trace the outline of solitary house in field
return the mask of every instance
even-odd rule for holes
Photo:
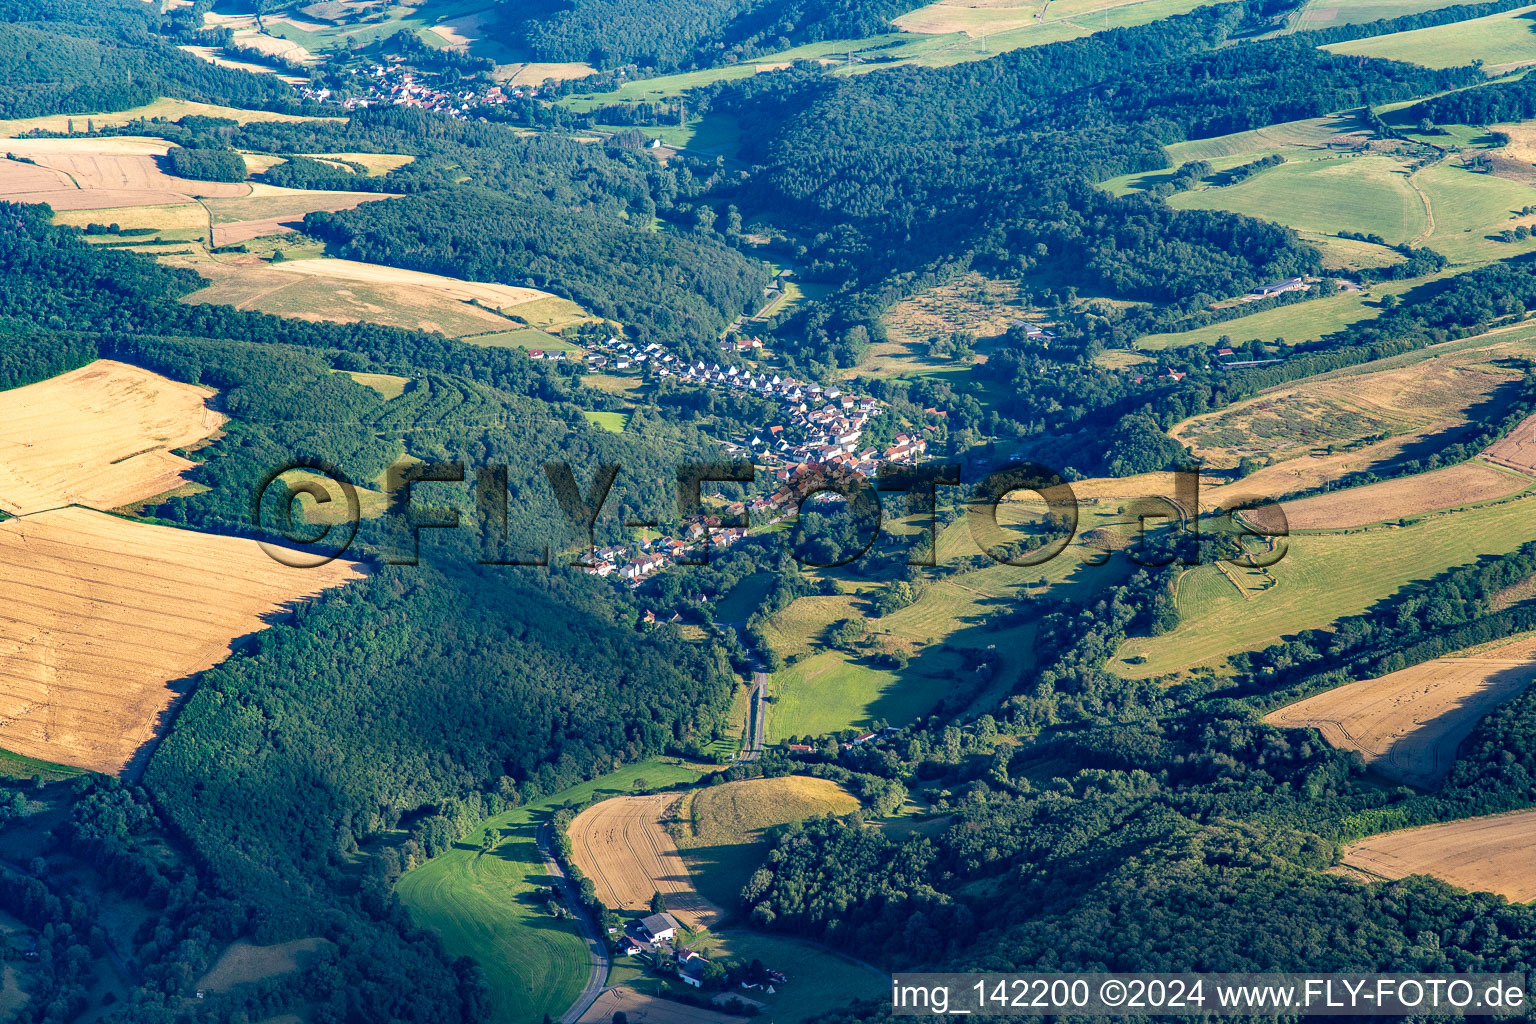
[[[640,920],[640,924],[652,941],[663,941],[673,939],[679,926],[677,921],[669,914],[664,912],[646,916]]]

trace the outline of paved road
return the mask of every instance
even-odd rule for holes
[[[749,722],[751,734],[749,738],[749,749],[741,754],[740,760],[748,762],[757,760],[763,752],[765,731],[767,673],[760,671],[754,671],[752,678],[751,708]]]
[[[550,871],[556,878],[568,905],[576,916],[581,933],[589,945],[591,960],[589,977],[580,996],[560,1019],[560,1024],[574,1024],[591,1006],[605,988],[610,966],[607,944],[600,930],[600,924],[592,920],[574,885],[551,854],[549,825],[541,825],[536,835],[536,841]]]

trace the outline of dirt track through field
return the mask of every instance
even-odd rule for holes
[[[619,911],[646,912],[654,892],[661,891],[668,910],[686,927],[692,929],[713,924],[724,916],[724,912],[699,894],[672,839],[660,821],[669,806],[680,798],[675,794],[621,797],[600,802],[577,815],[569,827],[575,865],[594,882],[600,902]]]
[[[176,697],[192,676],[227,658],[235,639],[264,630],[298,600],[362,576],[355,564],[337,561],[316,569],[294,569],[276,562],[253,541],[137,523],[82,508],[62,508],[0,523],[0,585],[8,597],[0,616],[0,747],[30,757],[112,773],[122,771],[155,734]]]
[[[1355,681],[1272,712],[1264,721],[1283,728],[1315,727],[1333,747],[1358,751],[1373,769],[1393,779],[1427,788],[1439,785],[1454,763],[1459,746],[1483,717],[1527,688],[1536,677],[1536,638],[1527,638],[1467,656],[1439,658],[1374,679]]]
[[[1513,902],[1531,902],[1536,896],[1536,810],[1526,810],[1509,814],[1481,817],[1382,834],[1349,845],[1344,851],[1343,864],[1382,878],[1397,879],[1414,874],[1428,874],[1468,890],[1496,892]]]
[[[110,360],[98,360],[66,374],[0,393],[0,509],[18,516],[73,503],[107,511],[176,488],[193,463],[171,450],[187,447],[216,433],[226,418],[208,406],[214,390],[176,382],[146,370]]]

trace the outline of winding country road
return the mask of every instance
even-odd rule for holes
[[[579,894],[560,864],[551,854],[550,827],[547,823],[540,826],[536,834],[536,843],[550,871],[556,878],[563,895],[578,921],[580,931],[588,944],[591,956],[589,977],[581,994],[560,1019],[560,1024],[574,1024],[591,1006],[605,988],[611,963],[606,942],[600,930],[600,922],[593,921],[587,907],[580,901]]]

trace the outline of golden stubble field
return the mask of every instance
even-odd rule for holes
[[[1493,463],[1526,473],[1536,474],[1536,414],[1522,421],[1507,435],[1491,446],[1483,453],[1483,457]]]
[[[1395,880],[1414,874],[1427,874],[1471,891],[1486,891],[1502,895],[1512,902],[1523,903],[1536,900],[1536,858],[1532,858],[1533,837],[1536,833],[1536,808],[1505,814],[1480,817],[1380,834],[1348,845],[1343,852],[1343,864],[1375,877]]]
[[[605,906],[621,911],[646,911],[654,892],[661,891],[668,910],[688,929],[710,926],[725,916],[722,910],[699,894],[675,844],[662,822],[669,807],[680,798],[676,793],[621,797],[602,801],[576,815],[569,828],[575,865],[594,882],[598,898]]]
[[[1530,487],[1535,480],[1474,460],[1430,472],[1327,493],[1284,503],[1282,507],[1288,527],[1293,530],[1345,529],[1392,520],[1415,517],[1420,514],[1456,506],[1474,504],[1507,496]]]
[[[1314,727],[1334,747],[1358,751],[1373,770],[1398,781],[1425,788],[1438,786],[1453,765],[1460,744],[1487,713],[1525,690],[1536,677],[1536,637],[1526,637],[1511,643],[1466,654],[1435,659],[1374,679],[1356,681],[1310,697],[1269,714],[1264,721],[1282,728]]]
[[[292,569],[272,559],[255,541],[136,523],[84,508],[62,508],[0,522],[0,584],[7,594],[5,614],[0,617],[0,747],[29,757],[111,773],[123,771],[154,735],[189,678],[227,658],[235,640],[263,630],[301,600],[362,576],[360,567],[340,560],[316,569]]]
[[[0,199],[30,203],[47,202],[56,212],[186,203],[198,198],[238,198],[250,195],[252,186],[246,183],[202,182],[170,175],[162,169],[158,159],[172,146],[166,140],[150,137],[113,137],[105,138],[33,139],[8,139],[4,147],[7,158],[0,161]]]
[[[214,390],[176,382],[130,364],[98,359],[84,367],[44,381],[0,393],[0,508],[16,516],[74,503],[108,511],[171,490],[184,482],[182,473],[194,464],[171,450],[192,446],[217,432],[226,418],[207,404]]]

